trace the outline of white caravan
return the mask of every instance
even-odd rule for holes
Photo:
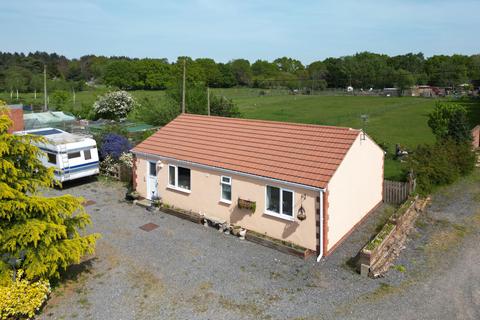
[[[70,133],[54,128],[43,128],[38,129],[15,132],[15,134],[23,135],[27,134],[41,136],[46,139],[46,143],[35,143],[44,153],[41,157],[42,163],[47,167],[55,167],[55,179],[61,182],[72,180],[88,176],[99,174],[99,160],[97,148],[95,140],[90,138]]]

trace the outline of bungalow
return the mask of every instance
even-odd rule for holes
[[[317,252],[318,259],[331,253],[349,234],[362,219],[382,202],[384,152],[371,138],[360,130],[338,127],[182,114],[131,150],[136,156],[134,172],[134,186],[141,196],[150,199],[154,195],[159,196],[163,202],[176,207],[223,219],[232,224],[278,239],[284,240]],[[243,208],[245,203],[253,204],[250,211]]]

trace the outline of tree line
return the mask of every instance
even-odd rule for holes
[[[345,88],[349,86],[366,89],[373,88],[397,87],[404,88],[417,84],[425,84],[443,87],[449,87],[467,83],[477,86],[480,79],[480,55],[437,55],[427,58],[421,53],[411,53],[393,56],[368,52],[363,52],[348,56],[315,61],[307,65],[296,59],[288,57],[283,57],[270,61],[260,59],[253,62],[245,59],[235,59],[225,63],[206,58],[193,59],[189,57],[179,57],[175,62],[165,59],[117,57],[86,55],[78,59],[69,59],[56,53],[36,52],[27,54],[0,52],[0,90],[7,91],[33,92],[43,90],[43,69],[46,65],[49,90],[83,90],[86,86],[103,84],[125,90],[161,90],[177,85],[181,78],[185,62],[187,70],[187,82],[198,83],[214,88],[226,88],[240,86],[259,88],[277,88],[322,90],[328,88]]]

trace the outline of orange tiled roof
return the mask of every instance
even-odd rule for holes
[[[182,114],[134,148],[133,151],[166,157],[270,178],[321,188],[325,188],[331,178],[360,131],[349,128],[255,120],[184,114]]]

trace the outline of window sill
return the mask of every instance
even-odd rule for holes
[[[219,203],[231,205],[232,203],[232,201],[221,199],[220,198]]]
[[[290,221],[295,221],[295,218],[291,216],[280,214],[274,212],[268,211],[264,211],[264,214],[270,216],[285,220]]]
[[[183,193],[190,194],[191,192],[191,190],[186,189],[173,186],[169,185],[168,184],[167,189],[168,189],[181,192]]]

